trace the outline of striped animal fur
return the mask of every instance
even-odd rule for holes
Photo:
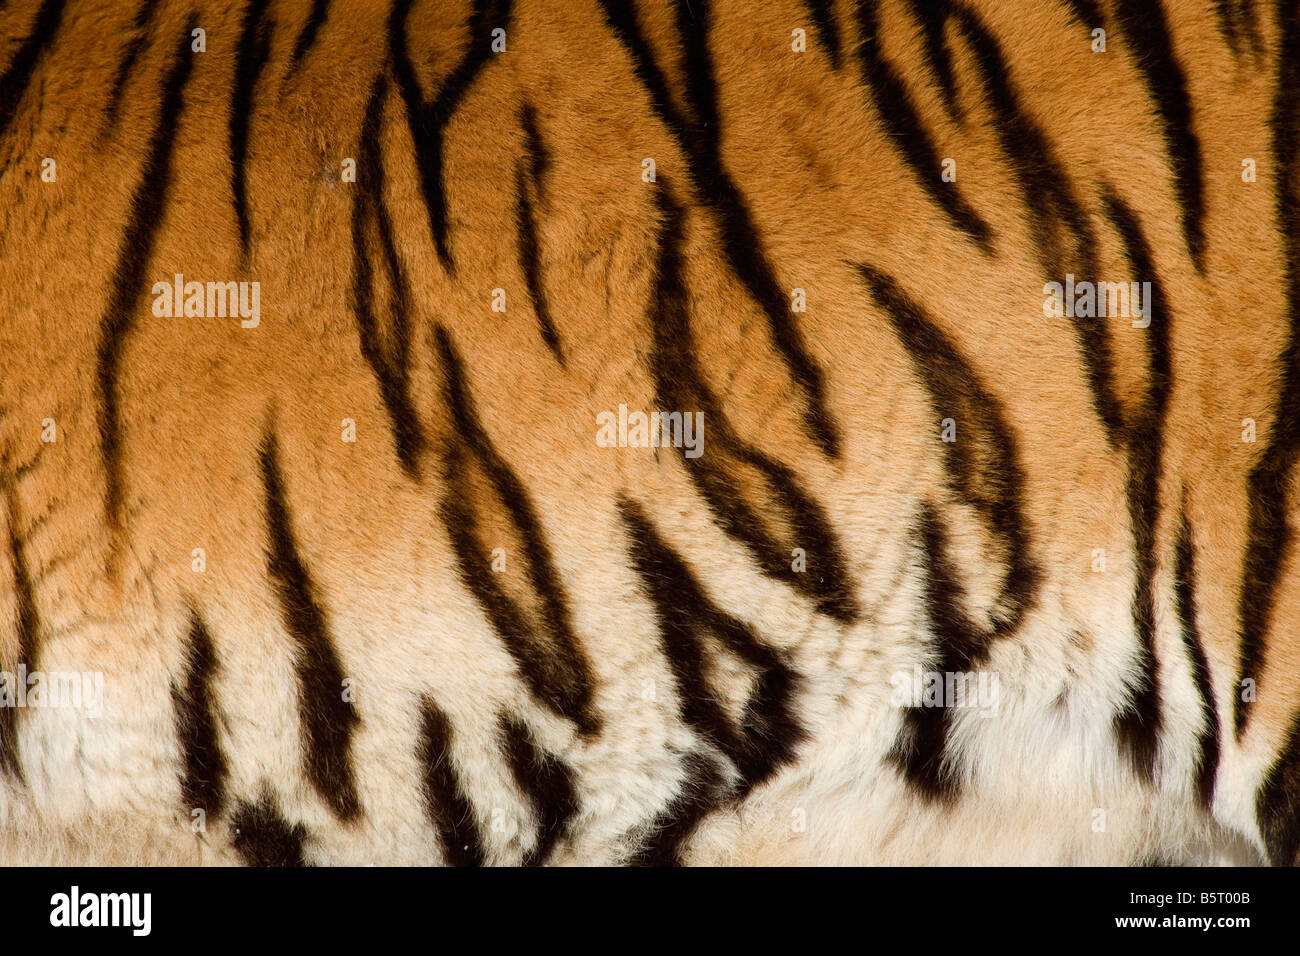
[[[451,864],[1099,863],[1300,861],[1300,477],[1300,7],[1287,0],[773,0],[392,0],[388,3],[8,0],[0,20],[0,863]],[[1137,315],[1089,315],[1086,298],[1053,304],[1054,282],[1113,310],[1124,288]]]

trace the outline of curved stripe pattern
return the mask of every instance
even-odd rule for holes
[[[450,275],[455,273],[455,264],[450,244],[447,214],[447,200],[443,178],[443,138],[445,129],[474,81],[491,56],[491,32],[495,29],[507,29],[511,13],[511,0],[475,0],[469,23],[469,45],[461,61],[446,79],[433,99],[425,103],[407,48],[406,24],[413,0],[396,0],[388,24],[388,40],[392,64],[404,102],[411,136],[414,143],[423,199],[439,260]]]
[[[555,713],[573,722],[584,736],[598,732],[600,721],[593,702],[595,681],[586,654],[572,626],[569,601],[553,561],[541,525],[525,487],[496,450],[479,421],[465,379],[460,358],[447,332],[440,326],[435,329],[436,351],[440,358],[453,429],[445,455],[446,491],[438,511],[452,542],[460,578],[474,596],[511,655],[533,695]],[[498,546],[506,550],[506,572],[493,572],[490,555]],[[489,528],[503,537],[498,541],[486,538]]]
[[[230,823],[233,847],[247,866],[264,867],[301,867],[305,865],[304,846],[308,834],[304,825],[300,823],[290,824],[281,814],[276,797],[267,785],[256,802],[244,800],[239,802],[232,815]]]
[[[118,578],[122,546],[125,492],[122,459],[123,443],[118,376],[126,343],[135,321],[134,307],[144,284],[145,274],[169,198],[174,147],[193,61],[190,36],[192,22],[185,29],[180,47],[164,79],[158,121],[150,141],[142,173],[131,200],[129,217],[112,277],[110,298],[100,321],[101,335],[97,358],[97,375],[100,448],[105,472],[105,515],[111,541],[107,569],[110,579]]]
[[[893,278],[867,265],[857,267],[876,302],[888,317],[928,392],[937,417],[955,420],[957,441],[942,445],[951,491],[981,515],[999,542],[1007,568],[998,598],[992,610],[992,628],[977,627],[968,614],[969,601],[949,553],[948,536],[936,505],[924,504],[915,533],[921,561],[926,626],[939,657],[934,665],[942,676],[970,674],[985,664],[994,640],[1012,634],[1036,601],[1041,579],[1020,502],[1024,478],[1014,438],[999,400],[982,383],[971,366],[917,302],[908,297]],[[942,706],[911,706],[904,709],[903,724],[889,758],[918,792],[928,799],[949,802],[958,797],[963,770],[948,742],[954,715],[949,700]]]
[[[425,769],[424,794],[430,820],[439,836],[446,864],[454,866],[481,866],[485,862],[486,852],[472,802],[465,789],[453,761],[452,751],[453,729],[450,719],[431,698],[424,698],[420,706],[421,728],[419,758]]]
[[[1272,407],[1275,416],[1267,446],[1248,478],[1248,535],[1239,601],[1240,641],[1237,688],[1247,679],[1254,680],[1258,694],[1264,664],[1266,640],[1280,575],[1293,551],[1293,534],[1288,517],[1288,492],[1300,449],[1300,195],[1295,184],[1300,177],[1300,8],[1287,0],[1278,0],[1278,21],[1281,27],[1281,44],[1277,55],[1278,73],[1272,121],[1276,223],[1284,243],[1283,287],[1286,299],[1287,343],[1279,359],[1281,386]],[[1234,693],[1234,723],[1237,740],[1243,739],[1251,710],[1242,693]]]
[[[743,195],[723,166],[716,85],[709,46],[710,10],[707,0],[677,0],[677,27],[682,40],[687,98],[695,111],[695,120],[689,123],[671,102],[667,81],[637,23],[635,9],[630,0],[601,0],[607,23],[619,39],[632,63],[633,71],[646,90],[657,115],[689,159],[688,171],[696,186],[695,199],[713,212],[720,227],[723,251],[732,270],[765,315],[772,338],[797,387],[805,393],[804,420],[809,433],[827,457],[838,458],[842,439],[828,407],[822,371],[805,349],[801,335],[791,319],[787,299],[763,250],[763,243]]]
[[[992,252],[992,228],[965,199],[955,183],[945,183],[940,179],[941,155],[925,128],[918,109],[896,69],[880,52],[879,10],[875,0],[859,0],[856,8],[859,37],[858,56],[864,83],[870,91],[885,130],[927,195],[944,213],[952,224],[987,254]],[[924,15],[927,42],[945,100],[950,110],[954,109],[950,63],[942,36],[949,11],[941,5],[929,6],[916,2],[917,12]]]
[[[651,362],[660,408],[702,412],[710,430],[708,454],[688,459],[680,448],[684,469],[725,532],[745,546],[764,574],[786,583],[815,601],[818,611],[846,624],[856,620],[858,609],[841,548],[828,516],[814,497],[801,488],[794,470],[742,441],[735,433],[704,379],[696,359],[685,287],[682,277],[681,240],[685,214],[661,176],[657,197],[661,221],[658,262],[649,324],[654,346]],[[791,554],[796,547],[804,550],[808,568],[802,572],[792,570]]]
[[[190,629],[183,662],[184,674],[182,682],[171,687],[177,734],[181,748],[183,773],[181,779],[182,805],[187,815],[199,808],[209,817],[217,815],[224,807],[228,766],[219,742],[214,684],[218,663],[215,647],[206,625],[197,611],[191,610]]]
[[[694,729],[707,749],[687,759],[683,789],[653,828],[655,834],[638,853],[638,862],[674,862],[695,825],[715,807],[741,798],[783,765],[793,761],[806,733],[797,715],[798,676],[781,654],[764,644],[749,626],[714,605],[683,559],[666,543],[639,505],[625,498],[619,502],[632,563],[653,606],[663,651],[674,675],[680,718]],[[707,681],[708,662],[721,653],[739,661],[752,673],[752,688],[737,726],[728,715],[717,689]],[[722,784],[725,775],[709,752],[716,750],[734,767],[735,783]]]
[[[344,699],[342,670],[314,584],[295,543],[280,466],[277,443],[273,433],[268,433],[261,450],[261,468],[266,504],[267,532],[267,570],[272,588],[280,604],[283,623],[294,644],[294,664],[298,679],[298,701],[306,775],[316,791],[339,820],[348,823],[361,815],[351,758],[351,740],[360,720],[353,705]]]
[[[385,175],[381,144],[382,116],[388,88],[387,77],[381,73],[372,85],[359,138],[361,174],[352,198],[351,235],[353,249],[351,299],[362,354],[375,375],[387,413],[396,453],[405,473],[414,480],[420,477],[419,459],[426,441],[410,392],[411,325],[414,307],[409,279],[396,250],[391,219],[384,198]],[[377,239],[389,294],[389,320],[382,335],[378,313],[378,286],[367,240],[372,232]]]
[[[1138,642],[1138,678],[1132,699],[1123,704],[1114,723],[1122,745],[1130,756],[1135,772],[1148,783],[1153,780],[1159,736],[1163,723],[1160,700],[1160,676],[1155,652],[1156,614],[1156,535],[1161,507],[1160,486],[1163,475],[1164,428],[1172,380],[1170,348],[1170,314],[1162,282],[1138,218],[1122,199],[1107,188],[1102,192],[1108,218],[1122,239],[1135,279],[1150,283],[1147,330],[1148,392],[1139,410],[1130,419],[1126,435],[1128,466],[1126,494],[1136,558],[1135,583],[1132,611]]]

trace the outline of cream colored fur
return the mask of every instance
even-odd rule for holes
[[[386,54],[386,7],[337,3],[296,77],[288,78],[288,53],[310,4],[272,3],[276,26],[249,122],[250,269],[240,274],[226,138],[239,9],[199,5],[208,45],[184,91],[167,203],[145,277],[262,281],[260,327],[225,319],[156,319],[142,288],[120,367],[126,517],[119,576],[111,576],[95,372],[103,311],[167,67],[187,24],[187,4],[165,3],[125,91],[118,125],[104,129],[106,101],[134,12],[126,4],[73,5],[0,145],[0,476],[35,582],[42,670],[103,671],[106,711],[32,710],[19,722],[24,784],[0,776],[0,863],[239,863],[226,815],[195,835],[178,786],[181,756],[172,703],[192,606],[201,607],[221,663],[214,685],[231,797],[253,800],[269,781],[285,819],[305,826],[310,863],[426,864],[442,858],[422,797],[416,703],[433,695],[455,727],[454,764],[474,803],[490,863],[515,863],[533,845],[536,821],[499,754],[498,715],[516,713],[574,770],[581,811],[550,863],[621,863],[682,785],[681,755],[694,745],[616,507],[618,494],[639,501],[718,606],[751,625],[804,678],[794,706],[810,734],[791,763],[739,804],[709,815],[685,850],[696,863],[1092,863],[1253,860],[1262,851],[1255,797],[1296,710],[1300,574],[1283,569],[1252,727],[1239,744],[1230,735],[1247,484],[1273,416],[1285,316],[1267,123],[1277,39],[1266,16],[1264,60],[1234,60],[1215,30],[1210,2],[1165,2],[1205,161],[1207,270],[1198,276],[1183,245],[1168,159],[1152,105],[1120,31],[1100,55],[1063,4],[972,2],[1003,48],[1022,106],[1046,131],[1098,232],[1103,270],[1127,275],[1123,247],[1104,223],[1099,187],[1107,183],[1138,213],[1170,300],[1173,371],[1157,537],[1157,642],[1164,720],[1155,785],[1138,781],[1110,730],[1134,665],[1133,562],[1122,456],[1107,447],[1069,324],[1042,317],[1042,275],[1016,177],[999,143],[965,43],[950,38],[964,126],[950,119],[922,62],[920,30],[897,0],[880,4],[884,51],[906,79],[942,155],[957,158],[957,185],[997,236],[988,257],[955,231],[891,143],[860,78],[850,7],[836,3],[845,63],[833,74],[801,3],[712,4],[723,163],[745,198],[782,288],[807,290],[808,312],[791,316],[825,383],[844,446],[838,461],[823,456],[803,426],[804,393],[780,359],[763,316],[720,253],[719,223],[595,3],[517,0],[507,45],[478,75],[445,133],[445,186],[454,276],[435,255],[399,95],[390,93],[381,123],[386,205],[413,290],[411,395],[429,441],[420,482],[402,473],[375,377],[361,355],[350,303],[352,184],[340,181],[341,160],[356,156],[367,91]],[[962,712],[953,735],[975,772],[951,807],[923,802],[885,759],[901,724],[890,678],[924,661],[929,642],[913,523],[922,501],[939,495],[974,615],[987,614],[999,582],[978,517],[946,493],[937,418],[909,355],[852,267],[863,262],[892,275],[934,318],[1005,408],[1021,452],[1025,522],[1043,574],[1039,599],[1019,630],[991,652],[1003,702],[993,718]],[[650,318],[662,188],[686,207],[682,250],[698,364],[741,437],[789,466],[832,521],[862,617],[847,627],[817,613],[803,594],[761,573],[747,550],[720,529],[674,453],[596,447],[594,416],[605,409],[655,407]],[[587,740],[535,700],[463,581],[437,510],[445,479],[438,457],[454,438],[432,330],[448,329],[482,424],[531,497],[593,669],[601,732]],[[260,445],[274,429],[297,546],[313,578],[361,722],[351,745],[362,818],[340,824],[304,778],[292,651],[268,577]],[[1212,818],[1198,809],[1191,786],[1201,715],[1173,603],[1172,545],[1181,486],[1196,534],[1200,622],[1225,735]],[[538,236],[542,281],[568,363],[559,367],[542,342],[517,259],[513,199],[523,102],[531,104],[550,159]],[[447,78],[466,41],[467,10],[434,0],[415,4],[408,29],[412,62],[427,95]],[[639,12],[678,109],[689,113],[670,9],[646,2]],[[1121,402],[1133,408],[1147,388],[1143,339],[1121,322],[1111,331]],[[0,554],[0,663],[14,660],[18,613],[10,554]],[[36,3],[12,2],[0,22],[0,65],[25,37]],[[1241,183],[1241,158],[1259,161],[1259,182]],[[1241,441],[1242,419],[1259,422],[1260,443]],[[44,156],[58,160],[57,183],[39,180]],[[791,51],[793,29],[808,31],[808,53]],[[655,158],[659,182],[642,182],[643,158]],[[490,311],[494,288],[506,290],[506,314]],[[43,419],[56,420],[57,442],[41,443]],[[1107,551],[1107,572],[1090,571],[1095,548]],[[357,442],[341,441],[342,420],[356,421]],[[193,548],[206,550],[206,572],[191,570]]]

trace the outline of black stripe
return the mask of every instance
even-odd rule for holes
[[[1204,272],[1205,237],[1204,232],[1204,184],[1199,141],[1192,128],[1191,106],[1185,74],[1176,57],[1166,20],[1159,0],[1115,0],[1116,17],[1130,38],[1130,46],[1160,113],[1165,140],[1170,154],[1171,174],[1180,205],[1182,232],[1198,272]]]
[[[64,0],[44,0],[36,15],[31,32],[18,49],[5,72],[0,78],[0,139],[2,139],[13,119],[20,100],[30,84],[33,71],[48,47],[60,26],[65,6]]]
[[[1021,186],[1034,240],[1045,274],[1063,282],[1067,273],[1090,278],[1097,275],[1095,236],[1089,219],[1075,197],[1065,168],[1058,159],[1042,129],[1021,109],[1010,79],[1010,71],[997,42],[973,12],[963,5],[956,5],[953,12],[968,41],[981,74],[997,124],[1000,141],[1022,181]],[[1105,325],[1089,318],[1074,319],[1074,330],[1087,371],[1094,407],[1105,428],[1108,442],[1115,448],[1123,436],[1124,420],[1112,373],[1110,345]]]
[[[1069,188],[1064,166],[1055,155],[1044,132],[1020,106],[1018,96],[1010,81],[1010,70],[997,41],[974,12],[962,4],[953,4],[953,16],[965,35],[986,90],[1004,151],[1012,158],[1014,169],[1023,179],[1022,192],[1037,201],[1025,203],[1033,214],[1032,224],[1045,271],[1051,276],[1064,271],[1082,272],[1079,266],[1091,261],[1090,251],[1095,243],[1087,218]]]
[[[150,33],[156,14],[164,5],[158,0],[142,0],[131,25],[131,37],[124,56],[118,64],[105,114],[104,132],[111,130],[115,127],[119,115],[125,86],[141,54],[149,44]]]
[[[1268,773],[1256,799],[1256,811],[1269,862],[1274,865],[1300,866],[1300,716],[1297,716],[1290,727],[1281,751]]]
[[[538,829],[535,845],[523,859],[524,866],[537,866],[545,864],[557,842],[567,837],[580,805],[572,770],[555,755],[543,749],[535,740],[527,725],[519,720],[502,716],[500,723],[500,731],[505,752],[516,783],[528,798]]]
[[[177,56],[164,81],[158,122],[149,145],[147,158],[131,201],[129,218],[114,270],[109,301],[100,321],[102,332],[97,358],[100,445],[105,471],[105,511],[111,542],[108,564],[109,577],[116,578],[123,526],[124,481],[121,458],[122,443],[118,373],[127,337],[135,322],[134,311],[169,196],[176,133],[184,103],[184,92],[192,66],[190,28],[187,24]]]
[[[704,818],[729,801],[729,788],[721,769],[715,760],[704,754],[688,754],[684,762],[684,776],[679,793],[656,817],[641,837],[638,848],[627,863],[632,866],[678,866],[682,864],[681,854],[687,841]]]
[[[856,8],[859,37],[858,56],[864,82],[870,90],[886,132],[928,196],[944,213],[952,223],[974,241],[985,254],[992,252],[992,230],[975,209],[968,204],[955,183],[944,183],[941,179],[941,158],[901,77],[880,51],[878,8],[875,0],[860,0]],[[935,17],[941,52],[947,50],[942,45],[942,31],[947,11],[942,18]],[[950,74],[942,85],[951,106],[952,79]],[[947,62],[946,52],[936,64],[941,71]]]
[[[407,476],[419,478],[419,458],[426,441],[410,395],[410,317],[413,308],[408,278],[397,254],[390,217],[384,201],[384,173],[381,140],[382,115],[387,93],[387,78],[382,73],[373,82],[358,143],[363,173],[353,199],[351,229],[353,249],[352,303],[357,325],[361,352],[375,374],[391,425],[395,451]],[[387,353],[380,340],[379,325],[375,310],[375,278],[367,247],[367,224],[372,222],[381,248],[391,296],[391,318]]]
[[[35,591],[24,545],[18,529],[19,518],[15,490],[11,487],[6,490],[6,526],[8,533],[9,557],[13,575],[13,592],[16,615],[17,655],[12,664],[12,679],[17,680],[19,663],[23,665],[29,673],[38,669],[39,644],[42,627],[36,606]],[[19,782],[24,780],[17,735],[20,714],[26,711],[16,706],[0,706],[0,769]]]
[[[945,28],[952,11],[950,0],[911,0],[912,13],[920,21],[928,55],[946,108],[950,116],[957,118],[956,87],[950,51],[946,41]],[[933,166],[929,170],[933,182]]]
[[[360,721],[353,705],[343,699],[343,673],[322,611],[315,596],[316,589],[296,547],[287,506],[274,434],[268,432],[259,454],[266,501],[267,530],[267,571],[280,606],[284,625],[295,645],[295,666],[299,687],[298,699],[307,776],[319,795],[341,821],[351,821],[361,814],[350,756],[352,735]]]
[[[1149,393],[1139,413],[1132,418],[1127,435],[1128,461],[1126,496],[1136,555],[1135,584],[1132,612],[1139,643],[1138,678],[1133,699],[1125,704],[1116,718],[1116,730],[1137,771],[1145,780],[1152,780],[1161,724],[1159,671],[1155,653],[1156,611],[1155,607],[1156,533],[1159,518],[1165,420],[1171,383],[1170,318],[1162,283],[1152,260],[1150,248],[1135,213],[1107,187],[1102,193],[1109,221],[1121,235],[1136,281],[1150,281],[1148,344]]]
[[[646,89],[656,114],[685,151],[693,156],[693,145],[689,143],[693,133],[685,119],[678,111],[669,93],[666,79],[656,62],[651,48],[637,25],[635,8],[631,0],[600,0],[607,23],[629,55],[636,77]]]
[[[319,30],[324,24],[329,15],[331,0],[313,0],[309,15],[294,43],[288,72],[291,77],[299,68],[303,59],[314,43]]]
[[[1247,677],[1260,684],[1266,640],[1279,575],[1290,553],[1291,533],[1287,515],[1290,476],[1300,452],[1300,199],[1295,182],[1300,175],[1300,7],[1288,0],[1278,0],[1278,17],[1281,28],[1281,45],[1278,55],[1278,80],[1271,123],[1275,161],[1276,223],[1285,244],[1283,281],[1287,302],[1288,341],[1280,360],[1282,383],[1274,409],[1276,416],[1267,446],[1248,479],[1248,537],[1238,609],[1241,633],[1237,688]],[[1241,740],[1248,722],[1249,710],[1240,692],[1235,694],[1235,735]]]
[[[525,152],[527,163],[523,157],[516,172],[516,222],[519,238],[519,258],[531,301],[536,313],[542,339],[563,366],[565,362],[557,332],[551,317],[542,282],[539,263],[539,241],[530,189],[541,203],[543,180],[548,163],[547,153],[537,131],[535,113],[531,105],[525,104],[521,111],[521,122],[525,135]]]
[[[917,529],[918,550],[922,558],[923,601],[928,630],[939,656],[933,667],[946,683],[948,674],[969,675],[984,664],[996,633],[980,631],[965,614],[968,601],[949,552],[947,536],[937,511],[928,503],[923,506]],[[960,793],[962,769],[956,755],[949,755],[947,743],[951,729],[953,710],[944,699],[941,706],[913,705],[903,709],[903,725],[887,759],[901,770],[909,784],[926,799],[951,803]]]
[[[838,25],[835,19],[832,0],[804,0],[813,20],[820,42],[830,61],[833,70],[839,70],[841,63],[841,43]]]
[[[642,582],[643,591],[653,604],[660,639],[676,683],[681,717],[707,742],[723,753],[735,766],[741,777],[733,796],[739,798],[782,766],[792,761],[806,734],[794,710],[800,679],[779,653],[763,643],[749,626],[716,607],[682,559],[666,543],[638,505],[628,499],[620,499],[620,514],[627,529],[632,563]],[[747,701],[740,727],[735,726],[707,678],[705,641],[718,651],[726,651],[755,671],[755,689]]]
[[[951,488],[982,515],[998,539],[1008,568],[992,615],[993,627],[985,632],[967,616],[968,599],[949,554],[947,536],[937,511],[928,503],[921,513],[917,532],[924,571],[923,582],[928,629],[938,648],[937,671],[942,675],[972,673],[985,663],[994,639],[1013,633],[1036,601],[1042,573],[1033,559],[1021,502],[1024,478],[1016,445],[1000,401],[983,385],[974,370],[917,302],[908,297],[894,279],[868,266],[858,266],[874,298],[885,311],[927,389],[937,413],[957,423],[957,442],[945,443],[944,461]],[[946,706],[915,706],[904,709],[902,727],[889,757],[919,794],[931,800],[952,801],[959,793],[962,768],[947,751],[954,711]]]
[[[1220,32],[1234,56],[1240,56],[1247,51],[1257,58],[1263,54],[1263,38],[1260,31],[1257,13],[1253,0],[1213,0]]]
[[[690,159],[689,171],[698,187],[698,199],[716,214],[727,263],[763,311],[774,342],[795,384],[805,394],[804,420],[811,435],[828,458],[839,457],[840,435],[827,406],[822,371],[804,348],[801,335],[789,316],[789,303],[763,250],[761,239],[741,193],[722,166],[716,86],[709,51],[709,8],[706,0],[679,0],[677,8],[678,28],[684,42],[687,95],[696,113],[696,122],[689,126],[671,104],[665,81],[648,44],[638,28],[632,4],[626,0],[601,0],[607,21],[630,56],[635,73],[649,93],[657,113]]]
[[[994,614],[995,634],[1013,632],[1036,599],[1041,571],[1030,556],[1032,549],[1022,507],[1024,479],[1016,443],[1000,400],[982,384],[976,372],[917,302],[911,299],[890,276],[860,264],[858,268],[878,303],[886,313],[931,396],[936,413],[953,419],[958,429],[956,442],[943,443],[945,465],[953,489],[984,516],[994,534],[1002,541],[1008,568]],[[961,436],[974,434],[975,449]]]
[[[304,867],[303,843],[308,833],[301,822],[291,825],[281,816],[276,799],[265,789],[256,805],[243,799],[238,803],[231,818],[232,845],[247,866],[270,867]]]
[[[419,759],[425,768],[423,792],[429,817],[441,840],[446,864],[457,866],[482,866],[485,860],[485,852],[473,806],[463,787],[453,762],[451,748],[453,732],[449,718],[432,699],[424,698],[421,703],[421,729]]]
[[[192,610],[189,637],[184,656],[184,683],[179,686],[174,683],[171,688],[178,737],[181,747],[183,771],[181,778],[182,805],[188,812],[199,808],[209,815],[215,815],[223,809],[228,767],[218,739],[214,684],[218,663],[212,639],[201,617]]]
[[[680,410],[683,415],[701,410],[710,433],[708,453],[689,459],[680,448],[682,465],[725,531],[748,549],[764,573],[801,591],[816,601],[819,611],[847,624],[855,619],[857,610],[842,551],[828,516],[817,502],[801,489],[794,473],[786,466],[739,440],[701,375],[692,339],[687,292],[683,283],[681,247],[684,213],[662,176],[657,198],[662,223],[652,313],[649,319],[654,345],[652,364],[660,408]],[[809,567],[804,573],[791,570],[791,550],[796,547],[805,549]],[[760,488],[748,502],[736,488],[742,475],[747,486],[757,484]]]
[[[1066,0],[1073,17],[1080,23],[1090,30],[1106,25],[1100,4],[1095,0]]]
[[[231,91],[229,126],[229,142],[232,194],[243,262],[247,263],[250,250],[251,233],[246,194],[246,163],[248,143],[248,130],[255,86],[269,55],[271,25],[262,19],[269,0],[249,0],[243,15],[240,37],[236,54],[234,82]]]
[[[397,0],[388,20],[388,38],[393,67],[403,98],[420,174],[421,188],[439,260],[448,272],[454,273],[454,263],[448,240],[447,201],[443,179],[443,139],[445,128],[481,70],[491,56],[491,30],[507,28],[511,12],[511,0],[475,0],[469,23],[469,46],[460,62],[448,76],[430,104],[424,102],[407,48],[406,22],[413,0]]]
[[[1184,509],[1180,522],[1175,554],[1175,597],[1183,639],[1192,668],[1192,675],[1200,700],[1204,725],[1199,738],[1199,753],[1196,766],[1196,786],[1201,805],[1208,811],[1212,806],[1220,753],[1218,712],[1208,664],[1197,620],[1195,547]]]
[[[1239,27],[1237,20],[1238,13],[1235,0],[1213,0],[1221,34],[1235,55],[1238,51],[1240,42]]]
[[[800,333],[791,317],[789,303],[765,254],[762,239],[748,209],[743,193],[724,169],[721,146],[721,117],[718,110],[718,94],[709,42],[711,25],[709,0],[677,0],[677,23],[684,42],[684,62],[687,83],[686,94],[694,109],[698,125],[689,142],[695,144],[691,170],[703,187],[704,200],[720,212],[722,245],[730,265],[765,313],[772,338],[797,387],[803,390],[807,404],[804,417],[809,432],[829,458],[839,457],[840,437],[825,394],[822,370],[807,352]]]
[[[601,725],[593,704],[594,680],[586,654],[572,627],[568,599],[553,563],[543,530],[525,488],[492,444],[477,417],[458,355],[445,329],[439,326],[434,334],[446,381],[446,401],[454,422],[455,439],[447,451],[447,492],[439,512],[453,543],[461,577],[500,636],[533,694],[554,712],[574,722],[584,735],[593,735]],[[505,592],[489,564],[490,547],[480,536],[477,506],[468,483],[475,468],[481,469],[523,543],[529,581],[538,614],[530,615]]]
[[[1261,31],[1254,0],[1238,0],[1242,30],[1249,41],[1251,50],[1256,57],[1262,56],[1264,52],[1264,41]],[[1283,21],[1279,17],[1279,23]]]

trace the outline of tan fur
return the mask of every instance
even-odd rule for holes
[[[1017,176],[1000,143],[968,44],[949,30],[962,124],[946,113],[915,22],[899,0],[879,4],[883,51],[902,76],[941,155],[957,158],[959,189],[996,236],[988,256],[955,230],[892,144],[858,69],[850,5],[834,4],[845,52],[833,73],[802,3],[710,4],[723,166],[741,191],[782,290],[806,289],[808,311],[789,316],[824,381],[843,445],[839,459],[824,456],[805,425],[806,391],[782,360],[766,318],[722,254],[719,218],[595,3],[517,0],[510,14],[507,51],[491,58],[467,91],[442,141],[453,275],[435,252],[400,94],[391,81],[380,126],[385,208],[412,293],[410,395],[425,439],[416,479],[402,471],[377,379],[361,353],[352,306],[352,215],[356,183],[340,182],[340,161],[357,156],[368,91],[387,57],[387,6],[338,3],[293,77],[288,56],[311,4],[273,2],[270,55],[254,90],[246,160],[252,258],[241,273],[230,183],[227,124],[241,10],[201,3],[192,21],[208,33],[184,92],[165,207],[119,367],[125,519],[119,536],[107,520],[96,372],[103,314],[166,75],[190,16],[189,4],[164,3],[125,89],[117,125],[104,122],[109,90],[130,36],[130,4],[72,5],[0,143],[0,493],[0,542],[16,536],[33,576],[42,670],[103,671],[105,714],[33,709],[18,722],[24,781],[0,775],[0,863],[238,863],[228,813],[195,834],[179,793],[182,753],[172,704],[193,608],[201,609],[220,661],[213,688],[232,801],[273,789],[283,818],[306,827],[311,862],[420,864],[444,858],[422,796],[418,701],[434,697],[455,728],[451,760],[474,805],[488,863],[515,864],[536,842],[533,814],[500,754],[499,716],[514,713],[574,771],[581,810],[550,863],[622,863],[683,785],[682,755],[695,745],[618,510],[619,496],[638,502],[715,603],[786,656],[803,681],[794,705],[809,734],[795,759],[743,800],[708,815],[685,850],[698,863],[1103,863],[1254,858],[1263,851],[1255,799],[1298,711],[1300,578],[1289,560],[1281,574],[1248,734],[1232,739],[1248,477],[1270,435],[1287,329],[1270,135],[1277,28],[1262,7],[1263,56],[1235,58],[1213,26],[1209,0],[1163,4],[1188,85],[1205,174],[1206,272],[1198,275],[1184,245],[1169,159],[1151,99],[1120,29],[1098,55],[1064,4],[970,3],[1000,43],[1023,109],[1044,129],[1097,233],[1102,274],[1127,277],[1130,268],[1099,197],[1108,184],[1138,215],[1169,300],[1172,370],[1156,541],[1156,639],[1165,723],[1154,785],[1140,782],[1116,747],[1110,725],[1132,675],[1134,560],[1122,455],[1107,446],[1069,322],[1042,316],[1043,276]],[[913,524],[922,501],[940,500],[973,619],[990,620],[1007,558],[978,515],[946,488],[938,421],[912,359],[854,268],[861,262],[896,277],[1004,406],[1021,456],[1024,522],[1043,576],[1035,608],[991,653],[1005,705],[990,721],[960,714],[952,735],[974,769],[955,805],[923,801],[886,760],[900,724],[889,681],[922,660],[928,641]],[[594,417],[607,409],[655,409],[653,301],[664,189],[684,208],[681,250],[695,360],[738,439],[789,468],[832,521],[861,616],[849,625],[818,613],[806,594],[770,576],[716,520],[673,449],[597,448]],[[454,489],[480,514],[482,547],[506,550],[502,588],[539,620],[523,544],[480,464],[448,465],[459,442],[434,329],[454,343],[477,420],[530,498],[592,671],[601,731],[587,738],[535,699],[463,579],[439,507]],[[258,454],[273,431],[298,552],[309,570],[360,719],[350,750],[362,816],[341,823],[306,780],[292,648],[268,574],[266,508]],[[1202,722],[1174,604],[1173,550],[1182,494],[1195,535],[1199,621],[1224,734],[1213,814],[1195,805],[1192,767]],[[563,368],[544,345],[518,258],[514,183],[527,147],[517,116],[529,103],[549,160],[537,216],[540,279],[566,356]],[[260,280],[262,320],[154,317],[148,287],[180,271],[190,280]],[[448,80],[468,41],[468,5],[421,0],[407,20],[408,50],[426,99]],[[679,113],[692,115],[673,8],[646,1],[637,13]],[[1110,325],[1119,403],[1135,411],[1150,387],[1143,333]],[[11,553],[0,548],[0,670],[18,654],[18,595]],[[756,471],[736,466],[733,486],[785,538],[787,513]],[[27,35],[38,3],[12,2],[0,22],[0,71]],[[735,720],[751,690],[748,676],[720,662],[711,677]],[[1259,161],[1258,183],[1241,182],[1241,158]],[[57,183],[39,180],[44,156],[58,160]],[[792,29],[807,30],[808,53],[791,51]],[[1258,422],[1258,442],[1240,440],[1244,417]],[[654,158],[659,182],[642,182],[643,158]],[[57,442],[40,442],[44,418],[57,422]],[[1107,551],[1107,573],[1089,569],[1095,548]],[[191,571],[192,549],[206,550],[206,572]],[[506,290],[507,312],[490,311],[495,288]],[[356,443],[340,440],[343,419],[356,421]]]

